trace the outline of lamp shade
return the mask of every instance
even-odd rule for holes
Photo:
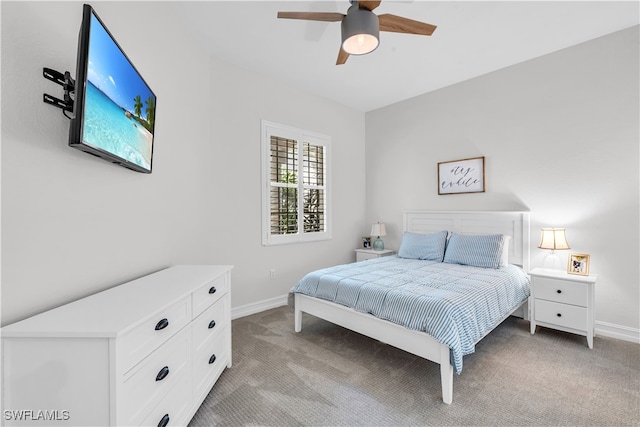
[[[371,11],[354,6],[349,9],[341,24],[342,36],[342,49],[350,55],[361,55],[369,53],[376,49],[379,44],[379,24],[378,17]]]
[[[542,249],[557,250],[562,250],[571,249],[566,239],[565,228],[541,228],[541,239],[538,247]]]
[[[382,223],[377,222],[379,223],[374,223],[372,226],[371,232],[370,236],[386,236],[386,230],[385,225],[386,224]]]

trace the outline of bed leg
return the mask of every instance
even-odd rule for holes
[[[301,332],[302,326],[302,312],[299,310],[295,310],[294,315],[294,328],[295,332]]]
[[[450,362],[450,349],[446,346],[442,346],[441,349],[440,365],[441,381],[442,392],[443,402],[446,404],[451,404],[453,396],[453,367]]]
[[[300,309],[300,303],[298,300],[297,295],[295,296],[294,309],[294,329],[296,333],[301,332],[302,326],[302,312]]]

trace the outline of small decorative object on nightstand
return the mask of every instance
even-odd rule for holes
[[[569,274],[573,274],[587,276],[589,275],[590,254],[570,254],[568,262],[567,271]]]
[[[382,250],[360,249],[356,249],[356,261],[358,262],[370,259],[383,257],[388,256],[395,254],[395,251],[390,249]]]
[[[372,238],[373,236],[377,237],[373,243],[373,249],[379,251],[384,250],[384,243],[380,236],[386,236],[386,229],[384,223],[377,222],[372,225],[371,234]]]
[[[597,277],[596,275],[581,276],[567,274],[563,271],[537,268],[528,273],[531,277],[531,295],[529,299],[531,335],[535,333],[537,325],[586,336],[589,348],[593,349],[594,325],[594,289]]]

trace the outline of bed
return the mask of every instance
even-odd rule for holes
[[[295,316],[295,332],[302,331],[302,312],[310,314],[439,364],[443,403],[450,404],[453,399],[453,373],[461,373],[463,356],[474,351],[475,344],[510,315],[518,312],[521,317],[528,318],[527,303],[529,279],[525,272],[529,270],[530,247],[529,226],[529,213],[509,211],[487,212],[412,211],[403,213],[403,239],[397,256],[379,258],[310,272],[293,287],[291,295]]]

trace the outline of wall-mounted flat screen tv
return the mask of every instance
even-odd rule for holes
[[[156,97],[145,81],[90,5],[83,6],[83,17],[79,36],[75,88],[74,116],[70,126],[69,146],[97,156],[124,167],[143,173],[151,173],[152,166],[156,103]]]

